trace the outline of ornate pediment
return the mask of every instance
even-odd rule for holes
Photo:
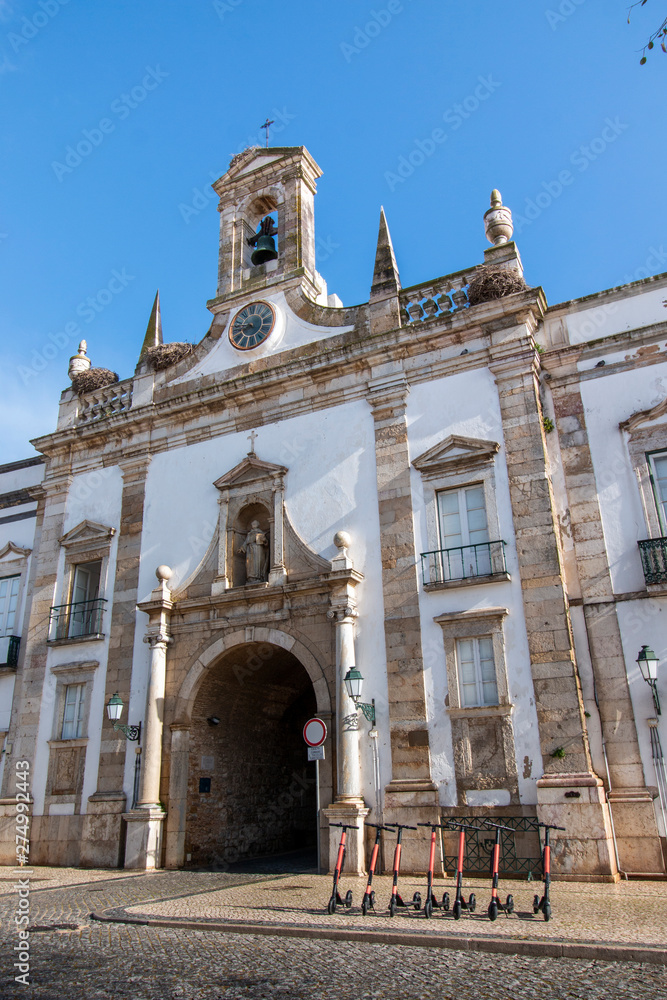
[[[236,487],[254,484],[263,481],[280,479],[287,474],[288,468],[261,460],[252,454],[248,454],[238,465],[214,482],[214,486],[220,490],[226,490]]]
[[[9,559],[13,561],[17,559],[24,559],[28,557],[32,550],[28,548],[23,548],[16,545],[10,541],[0,550],[0,560],[5,560]]]
[[[627,431],[631,434],[639,430],[643,430],[648,426],[659,421],[663,421],[667,416],[667,397],[663,401],[652,407],[644,410],[638,411],[619,424],[620,429]]]
[[[86,519],[60,537],[60,544],[66,548],[75,547],[94,547],[102,545],[108,545],[117,529]]]
[[[501,446],[497,442],[454,435],[450,435],[415,459],[412,464],[427,478],[439,476],[445,473],[464,470],[493,462],[495,456]]]

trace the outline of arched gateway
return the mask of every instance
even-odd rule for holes
[[[223,866],[241,859],[316,847],[315,765],[308,763],[302,732],[305,721],[315,713],[330,721],[332,696],[321,665],[306,644],[279,630],[258,628],[240,631],[215,641],[197,660],[186,674],[177,699],[177,720],[171,726],[171,758],[169,804],[166,835],[166,863],[170,868],[186,865]],[[330,753],[320,770],[320,791],[323,805],[332,800],[332,762]]]

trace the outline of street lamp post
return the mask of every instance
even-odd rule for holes
[[[139,743],[141,738],[141,722],[134,726],[121,724],[119,720],[121,716],[123,708],[123,702],[117,692],[110,699],[106,707],[109,720],[113,722],[113,729],[122,732],[127,741]],[[133,799],[132,808],[135,808],[138,798],[141,752],[141,748],[138,744],[135,750],[136,751],[133,786]]]
[[[656,713],[660,716],[661,712],[659,698],[657,688],[657,673],[658,659],[653,651],[647,645],[643,645],[638,655],[637,662],[644,680],[648,683],[651,688]]]
[[[352,666],[348,670],[344,680],[345,686],[348,694],[354,703],[356,708],[361,710],[369,723],[374,727],[376,719],[375,710],[375,702],[373,698],[370,703],[364,703],[360,701],[363,679],[362,675],[356,666]]]

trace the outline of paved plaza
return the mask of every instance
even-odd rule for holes
[[[364,881],[346,878],[340,888],[353,890],[353,907],[328,916],[325,910],[332,880],[311,873],[293,872],[286,866],[283,872],[215,871],[136,872],[33,868],[30,880],[30,985],[13,982],[13,949],[18,940],[13,921],[17,906],[16,878],[11,869],[0,869],[0,911],[2,915],[1,1000],[95,1000],[114,997],[124,1000],[274,1000],[298,1000],[399,997],[408,1000],[538,997],[542,1000],[617,998],[663,1000],[667,994],[667,882],[632,882],[616,884],[553,883],[553,916],[549,924],[532,915],[532,898],[542,883],[501,882],[501,899],[511,890],[517,907],[514,914],[491,923],[485,916],[489,893],[488,880],[466,879],[464,892],[478,895],[478,911],[457,921],[438,912],[430,922],[410,908],[391,919],[385,914],[391,879],[377,878],[377,912],[364,918],[359,909]],[[406,876],[400,889],[406,899],[424,888],[425,879]],[[449,879],[437,882],[438,897],[453,885]],[[544,953],[560,947],[561,958]]]

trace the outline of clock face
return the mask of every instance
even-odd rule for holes
[[[273,330],[275,323],[275,311],[270,304],[263,302],[255,302],[249,304],[239,311],[232,322],[229,333],[229,338],[232,345],[239,350],[250,350],[259,346],[266,340]]]

